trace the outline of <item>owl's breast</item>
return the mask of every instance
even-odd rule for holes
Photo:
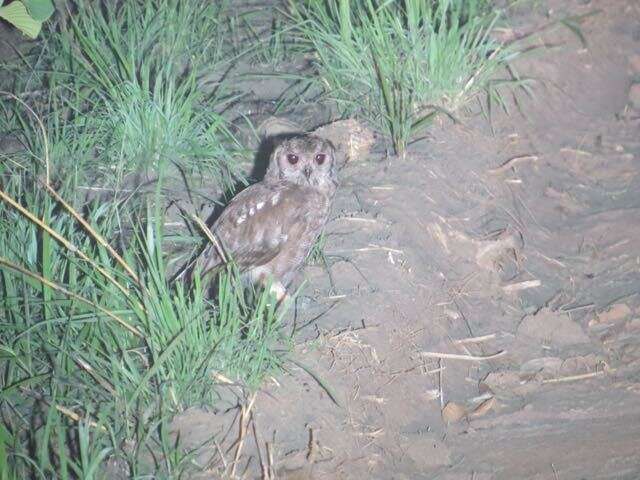
[[[260,182],[249,187],[236,196],[223,212],[212,228],[227,254],[243,269],[248,269],[274,262],[276,258],[279,265],[294,268],[303,261],[327,220],[332,198],[309,186],[303,186],[284,181],[282,182]]]

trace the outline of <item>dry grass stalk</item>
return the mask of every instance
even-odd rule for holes
[[[115,250],[99,233],[95,231],[83,217],[60,196],[49,184],[44,184],[45,188],[50,195],[63,206],[72,217],[93,237],[95,241],[106,249],[109,253],[125,270],[138,285],[142,287],[139,277],[120,255]]]
[[[108,310],[81,296],[76,294],[36,273],[30,271],[10,261],[3,257],[0,257],[0,264],[5,266],[12,270],[34,279],[52,289],[92,307],[98,310],[121,325],[135,335],[142,338],[143,336],[136,328],[127,323],[127,322]]]
[[[43,139],[44,144],[44,148],[45,179],[47,185],[51,184],[50,183],[50,177],[49,154],[49,150],[48,139],[45,127],[39,116],[36,114],[30,106],[18,97],[12,93],[5,91],[0,91],[0,95],[5,95],[13,99],[22,105],[36,120],[41,131]]]
[[[537,161],[539,157],[536,155],[530,154],[532,155],[526,155],[514,157],[508,160],[499,166],[488,170],[488,173],[494,175],[500,174],[520,163],[527,161]]]
[[[443,391],[443,380],[444,370],[442,358],[438,358],[438,394],[440,402],[441,410],[444,409],[445,401]]]
[[[605,370],[600,370],[598,371],[582,374],[560,377],[553,378],[542,380],[542,384],[568,382],[573,381],[589,379],[602,375],[609,373],[609,371]]]
[[[374,219],[363,218],[359,217],[341,217],[340,220],[351,221],[356,222],[371,223],[375,224],[380,222],[379,221]]]
[[[140,281],[138,277],[135,273],[124,260],[111,246],[105,239],[92,228],[76,210],[72,207],[51,187],[50,176],[50,168],[48,138],[44,124],[38,115],[22,100],[10,92],[0,91],[0,95],[6,95],[20,103],[36,120],[41,130],[44,146],[45,181],[41,182],[49,194],[64,207],[71,216],[78,221],[95,240],[106,249],[135,281],[140,286]],[[70,246],[64,245],[74,253],[78,250],[68,242]],[[50,229],[46,231],[51,234]],[[6,194],[3,198],[7,199]],[[37,224],[42,227],[40,223]],[[111,277],[107,276],[111,280]],[[118,285],[114,280],[115,284]]]
[[[502,287],[502,290],[507,293],[511,293],[513,292],[525,290],[527,289],[540,287],[542,285],[541,281],[536,279],[537,280],[531,280],[520,282],[509,284]]]
[[[475,408],[473,411],[469,413],[468,418],[477,418],[482,416],[486,414],[491,411],[494,407],[496,403],[495,397],[490,397]]]
[[[465,338],[463,339],[454,340],[452,343],[457,344],[479,343],[496,338],[496,334],[494,332],[493,334],[489,334],[481,336]]]
[[[273,453],[271,443],[267,442],[266,443],[267,457],[268,461],[268,465],[269,473],[271,478],[275,478],[275,474],[273,457]]]
[[[250,420],[251,425],[258,456],[258,460],[260,465],[261,471],[261,476],[262,480],[271,480],[268,464],[264,462],[260,446],[261,442],[259,438],[258,433],[257,422],[255,418],[252,413]]]
[[[393,253],[401,254],[405,253],[401,250],[383,246],[379,246],[372,244],[371,244],[367,247],[352,250],[355,252],[359,252],[380,251],[385,251]]]
[[[228,263],[228,258],[221,244],[215,235],[206,225],[201,219],[194,214],[192,218],[205,235],[212,245],[213,244],[224,264]]]
[[[560,149],[561,154],[562,153],[570,153],[578,155],[587,156],[592,156],[592,153],[584,150],[572,148],[565,147]]]
[[[507,352],[506,350],[502,350],[494,354],[483,356],[479,356],[456,354],[447,353],[431,352],[420,352],[419,354],[424,357],[428,358],[449,359],[453,360],[470,361],[483,361],[490,360],[504,356]]]
[[[313,430],[312,428],[309,428],[309,432],[308,449],[306,457],[306,460],[311,463],[315,462],[316,453],[315,442]]]
[[[241,411],[239,422],[239,436],[237,442],[237,446],[232,465],[230,476],[232,479],[235,475],[235,471],[239,461],[240,456],[244,443],[246,436],[246,430],[250,421],[250,414],[256,398],[257,392],[252,395],[248,405],[243,405]],[[245,424],[245,418],[249,417],[249,418]]]
[[[213,378],[220,382],[221,383],[231,385],[233,385],[237,382],[235,382],[222,374],[218,372],[212,372],[211,374]]]
[[[111,275],[83,252],[41,220],[1,190],[0,191],[0,198],[6,202],[32,222],[47,233],[53,238],[64,246],[68,250],[90,264],[93,268],[99,272],[121,291],[126,297],[131,298],[128,290],[123,286]]]
[[[84,419],[79,415],[67,408],[60,405],[55,405],[56,410],[72,419],[77,422],[85,421],[89,425],[94,428],[96,428],[105,432],[108,430],[104,426],[100,425],[93,421]]]
[[[107,432],[107,429],[102,425],[100,425],[94,421],[84,418],[70,409],[61,405],[55,404],[54,408],[64,415],[76,422],[79,423],[83,421],[87,423],[90,427],[96,428],[104,432]],[[20,387],[20,390],[26,394],[32,396],[36,398],[47,405],[51,405],[42,395],[36,392],[27,389],[23,387]]]
[[[72,355],[72,357],[79,366],[84,370],[106,390],[115,397],[117,393],[111,384],[107,381],[95,373],[94,368],[83,359],[76,355]]]

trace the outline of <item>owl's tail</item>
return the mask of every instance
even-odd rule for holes
[[[192,284],[195,275],[201,278],[207,277],[214,278],[220,269],[224,267],[225,263],[215,249],[209,244],[199,253],[190,259],[172,278],[170,282],[178,281],[182,281],[188,284]]]

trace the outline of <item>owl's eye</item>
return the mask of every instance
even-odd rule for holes
[[[299,159],[298,155],[290,153],[288,154],[287,155],[287,160],[290,164],[295,165],[299,160]]]
[[[326,158],[326,154],[322,153],[316,154],[315,159],[315,160],[318,165],[322,165],[324,162]]]

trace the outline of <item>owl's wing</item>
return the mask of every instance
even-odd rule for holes
[[[290,183],[267,183],[262,182],[253,185],[245,189],[232,200],[212,227],[212,231],[222,246],[225,256],[229,257],[242,269],[266,264],[280,253],[288,239],[297,237],[312,227],[309,223],[315,223],[308,214],[319,194]],[[223,263],[216,248],[210,245],[203,254],[202,272],[207,272]]]

